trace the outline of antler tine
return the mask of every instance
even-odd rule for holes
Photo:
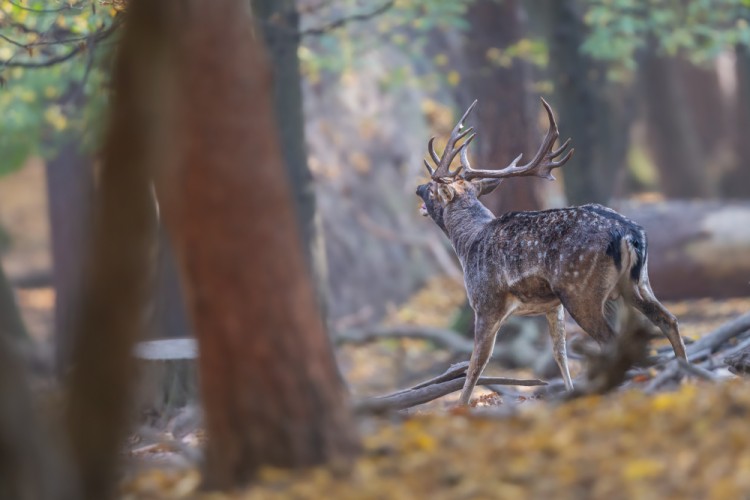
[[[548,103],[542,98],[542,103],[547,113],[549,124],[549,128],[539,149],[532,159],[526,164],[520,166],[516,165],[521,158],[521,154],[517,157],[505,168],[498,170],[475,170],[465,166],[463,176],[467,181],[476,178],[502,178],[522,176],[535,176],[554,180],[551,170],[565,164],[572,156],[574,149],[569,150],[560,160],[555,161],[566,149],[570,144],[570,139],[566,140],[559,148],[553,149],[554,144],[559,137],[559,131],[552,111]]]
[[[468,157],[468,147],[473,140],[478,134],[474,133],[463,143],[459,150],[460,152],[460,156],[461,166],[465,169],[471,169],[470,163]]]
[[[450,166],[453,160],[462,150],[471,138],[464,142],[464,144],[457,148],[456,144],[468,135],[473,133],[472,126],[463,131],[465,121],[476,105],[478,101],[476,99],[464,113],[453,129],[451,133],[442,155],[439,160],[433,154],[434,150],[431,150],[431,155],[437,166],[437,167],[431,175],[433,180],[440,181],[440,179],[448,177],[454,178],[461,172],[462,166],[457,167],[454,171],[450,171]]]
[[[435,137],[433,137],[429,140],[428,145],[428,150],[431,157],[435,164],[438,165],[440,161],[439,157],[435,151],[434,146]],[[430,169],[433,171],[435,170]]]
[[[428,171],[431,177],[434,173],[434,169],[431,168],[427,160],[425,159],[423,159],[424,165]]]

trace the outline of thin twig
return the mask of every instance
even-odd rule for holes
[[[102,29],[87,37],[88,43],[80,43],[64,54],[39,61],[30,60],[18,61],[14,61],[15,54],[10,58],[6,60],[0,60],[0,67],[40,68],[53,66],[62,63],[71,59],[86,49],[93,49],[95,43],[105,39],[115,32],[122,22],[119,18],[115,18],[112,24],[107,29]],[[22,46],[25,48],[29,48],[35,45],[48,44],[41,41]]]
[[[680,373],[679,365],[673,360],[656,376],[650,381],[646,385],[643,389],[645,393],[650,394],[655,392],[663,386],[667,382],[675,379],[679,379]]]
[[[383,13],[390,9],[395,4],[395,0],[390,0],[374,10],[367,13],[346,16],[319,27],[306,29],[301,31],[298,33],[300,37],[309,36],[322,35],[352,22],[357,22],[366,21]]]
[[[28,45],[18,42],[6,36],[7,35],[0,34],[0,39],[2,39],[11,44],[16,46],[20,48],[27,49]]]
[[[67,10],[82,10],[82,7],[76,7],[72,5],[67,5],[54,9],[37,9],[24,6],[12,0],[5,0],[10,4],[16,7],[25,11],[42,14],[51,13],[56,13],[61,12]]]

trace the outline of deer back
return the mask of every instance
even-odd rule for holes
[[[445,215],[450,235],[463,266],[467,290],[473,302],[492,302],[500,299],[502,294],[511,294],[522,302],[547,302],[561,293],[582,294],[590,287],[612,287],[626,269],[637,283],[646,257],[646,238],[641,227],[610,209],[597,205],[586,205],[579,207],[529,212],[513,212],[483,223],[480,229],[454,231],[459,228],[450,222],[468,217],[471,211],[464,211],[463,217],[457,218],[451,209]]]

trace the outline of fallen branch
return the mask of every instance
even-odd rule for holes
[[[723,360],[724,364],[728,366],[730,372],[736,375],[745,375],[750,374],[750,339],[747,339],[725,353]]]
[[[721,353],[725,357],[722,359],[726,362],[728,358],[730,358],[750,348],[750,338],[746,338],[734,346]]]
[[[462,362],[451,366],[445,373],[416,385],[411,388],[403,390],[387,395],[362,400],[354,403],[354,410],[356,414],[371,413],[378,413],[401,410],[423,404],[459,390],[463,387],[466,378],[465,372],[469,362]],[[546,382],[535,379],[519,379],[500,377],[480,377],[477,385],[488,386],[496,385],[525,386],[537,386],[546,385]]]
[[[643,389],[646,394],[651,394],[657,391],[667,383],[671,381],[679,381],[680,373],[680,366],[673,360],[667,364],[665,368],[657,375],[649,381]]]
[[[677,359],[680,370],[685,374],[699,378],[703,380],[714,382],[720,379],[710,371],[695,364],[690,363],[682,359]]]
[[[702,337],[692,344],[687,349],[688,357],[697,353],[705,349],[709,349],[713,351],[726,342],[750,329],[750,312],[739,316],[738,317],[723,324],[713,331]]]

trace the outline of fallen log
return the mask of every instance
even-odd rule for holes
[[[687,356],[691,361],[695,361],[700,358],[710,355],[728,341],[750,331],[750,311],[737,317],[721,325],[714,330],[704,335],[699,339],[686,347]],[[662,363],[674,359],[674,354],[671,348],[666,348],[661,354]]]
[[[620,212],[642,225],[647,230],[649,241],[649,268],[650,280],[657,297],[663,300],[679,300],[688,298],[750,296],[750,202],[696,201],[669,201],[649,204],[625,202],[615,205]]]

